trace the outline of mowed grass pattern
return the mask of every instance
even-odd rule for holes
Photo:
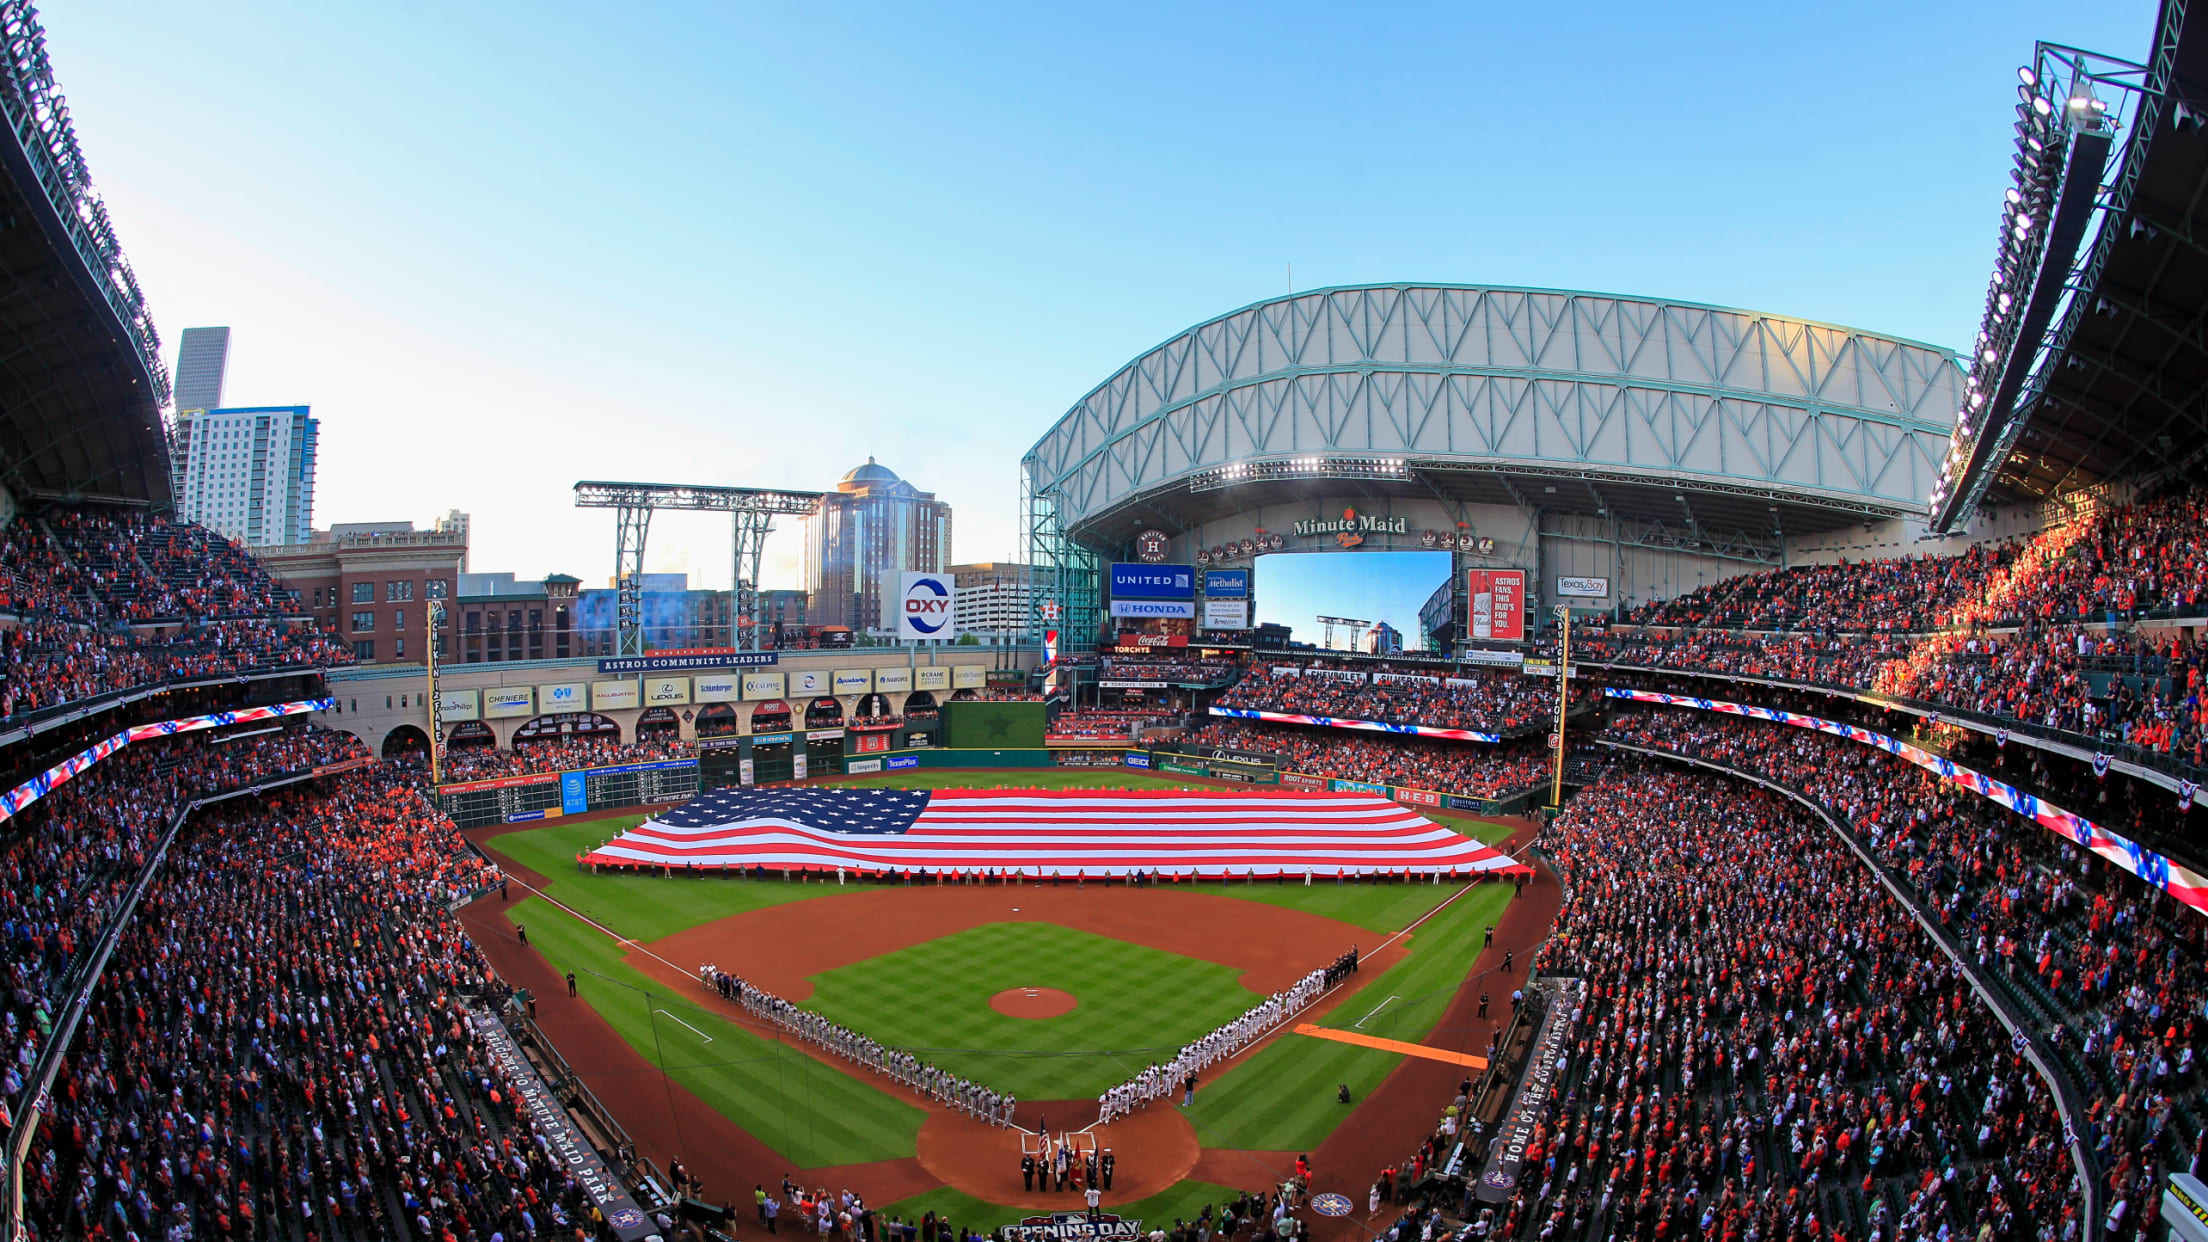
[[[1337,1101],[1337,1086],[1347,1083],[1357,1101],[1371,1093],[1402,1058],[1396,1053],[1288,1033],[1201,1091],[1189,1115],[1204,1146],[1256,1150],[1308,1150],[1318,1145],[1352,1110]],[[1512,897],[1512,885],[1476,886],[1413,933],[1406,958],[1376,977],[1363,975],[1361,987],[1328,1014],[1321,1024],[1409,1042],[1423,1042],[1436,1025],[1481,950],[1485,927],[1495,922]],[[1493,981],[1500,1007],[1490,1012],[1508,1013],[1508,993],[1524,976],[1515,974]],[[1461,1046],[1470,1032],[1452,1032]]]
[[[696,989],[675,989],[630,967],[620,949],[600,932],[540,898],[517,903],[513,914],[527,926],[531,945],[557,970],[576,972],[579,996],[599,1012],[640,1056],[800,1168],[855,1163],[912,1156],[924,1114],[922,1110],[787,1045],[761,1038],[721,1016],[729,1010]],[[614,1104],[630,1093],[660,1094],[658,1072],[648,1071],[623,1077],[590,1076],[591,1090]],[[576,1065],[587,1076],[597,1067]],[[569,1004],[563,996],[543,1003]]]
[[[1183,1045],[1239,1015],[1264,998],[1240,986],[1237,969],[1046,923],[1006,922],[985,925],[810,977],[817,990],[806,1006],[993,1089],[1027,1100],[1091,1099],[1150,1063],[1167,1061]],[[1054,987],[1076,997],[1076,1008],[1051,1019],[1021,1019],[998,1013],[988,1002],[997,992],[1020,987]]]

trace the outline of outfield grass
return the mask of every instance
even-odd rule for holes
[[[555,822],[541,828],[500,835],[488,847],[545,876],[549,896],[620,933],[647,942],[739,913],[830,894],[833,888],[778,880],[754,881],[707,877],[676,879],[633,873],[589,874],[578,869],[574,858],[644,821],[638,814],[572,823]],[[1436,903],[1446,888],[1415,885],[1336,885],[1323,881],[1306,888],[1297,883],[1193,884],[1189,889],[1298,909],[1388,934],[1400,929]],[[987,788],[1008,785],[1066,788],[1215,789],[1133,772],[1042,769],[1014,774],[978,773],[946,769],[852,777],[843,784],[861,787],[906,788]],[[1425,810],[1437,822],[1489,844],[1508,837],[1508,827],[1466,816]]]
[[[1041,922],[991,923],[812,976],[816,991],[806,1005],[850,1027],[897,1043],[950,1071],[1027,1100],[1091,1099],[1153,1061],[1169,1059],[1178,1048],[1239,1015],[1264,999],[1238,984],[1239,969]],[[1007,987],[1052,987],[1074,995],[1077,1008],[1051,1019],[1021,1019],[991,1009],[989,999]]]
[[[1051,1211],[1085,1211],[1081,1197],[1068,1192],[1061,1207],[1054,1209],[1029,1209],[993,1204],[947,1186],[876,1209],[882,1214],[917,1221],[929,1210],[959,1226],[975,1225],[986,1233],[1032,1215],[1043,1215]],[[1112,1204],[1108,1195],[1103,1210],[1150,1226],[1169,1228],[1174,1220],[1193,1220],[1207,1204],[1217,1206],[1234,1202],[1239,1190],[1187,1178],[1150,1197],[1122,1204]],[[1272,1188],[1264,1172],[1253,1166],[1250,1190]],[[1273,1181],[1284,1180],[1287,1171]]]
[[[1371,1092],[1400,1059],[1400,1055],[1330,1040],[1287,1034],[1212,1084],[1199,1090],[1189,1116],[1205,1147],[1306,1151],[1318,1145],[1354,1107],[1338,1103],[1337,1087],[1346,1083],[1357,1101]],[[1477,886],[1413,933],[1406,957],[1338,1006],[1324,1024],[1417,1043],[1437,1024],[1455,990],[1480,951],[1485,927],[1495,922],[1515,891],[1508,884]]]
[[[1233,969],[1047,925],[1015,924],[1009,934],[986,927],[816,976],[815,1007],[862,1031],[894,1037],[923,1056],[1025,1099],[1091,1097],[1150,1060],[1146,1049],[1169,1049],[1256,1003]],[[718,1109],[800,1168],[911,1156],[922,1113],[869,1084],[736,1026],[629,967],[611,938],[545,902],[528,899],[515,908],[540,952],[560,971],[576,970],[581,993],[647,1059]],[[644,819],[637,815],[547,826],[500,836],[490,848],[547,876],[546,895],[626,937],[649,941],[736,914],[833,893],[833,885],[579,872],[573,858]],[[1346,1081],[1360,1099],[1395,1065],[1397,1054],[1291,1035],[1203,1091],[1192,1115],[1207,1146],[1269,1150],[1310,1149],[1346,1114],[1333,1092]],[[1391,1038],[1418,1040],[1432,1028],[1511,890],[1504,885],[1475,888],[1414,935],[1411,954],[1350,1002],[1337,1022]],[[1298,909],[1369,929],[1373,946],[1429,910],[1453,889],[1419,884],[1339,884],[1197,883],[1186,890]],[[864,787],[1216,789],[1134,772],[1047,769],[1000,774],[945,769],[854,778],[844,783]],[[1013,986],[1053,986],[1075,994],[1081,1006],[1056,1020],[1012,1020],[987,1009],[987,997]],[[1491,822],[1427,811],[1435,820],[1492,844],[1510,831]],[[1106,1057],[1057,1058],[1055,1052],[1134,1051],[1123,1066]]]
[[[643,1058],[786,1158],[792,1167],[816,1167],[913,1156],[924,1111],[788,1046],[759,1037],[629,966],[613,940],[543,900],[532,898],[516,904],[512,915],[527,925],[531,945],[559,971],[576,971],[579,992]],[[629,1084],[592,1083],[594,1092],[617,1099],[623,1092],[661,1090],[657,1075]]]

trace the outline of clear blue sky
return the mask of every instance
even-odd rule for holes
[[[870,454],[955,504],[958,559],[1000,559],[1016,551],[1017,457],[1053,419],[1130,356],[1203,318],[1296,287],[1402,280],[1527,284],[1657,295],[1802,315],[1953,345],[1975,331],[2009,156],[2014,73],[2037,37],[2139,58],[2155,11],[2147,0],[1819,5],[728,5],[77,3],[45,8],[53,59],[92,170],[170,346],[187,325],[231,325],[233,403],[311,402],[323,422],[318,522],[474,513],[476,569],[610,573],[611,517],[571,510],[569,486],[582,477],[824,486]],[[661,518],[649,567],[726,583],[726,528],[705,519]],[[798,541],[770,545],[770,584],[795,581]]]

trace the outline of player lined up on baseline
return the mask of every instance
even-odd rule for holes
[[[697,969],[701,984],[752,1013],[832,1053],[888,1077],[929,1098],[997,1126],[1011,1126],[1017,1099],[1012,1094],[995,1092],[978,1083],[950,1073],[903,1050],[883,1044],[720,970],[707,962]]]
[[[1175,1058],[1163,1066],[1152,1064],[1127,1081],[1099,1095],[1099,1125],[1130,1114],[1157,1099],[1170,1096],[1177,1088],[1183,1092],[1185,1102],[1192,1100],[1194,1075],[1200,1070],[1228,1058],[1316,1000],[1330,986],[1355,967],[1355,948],[1328,966],[1311,972],[1284,991],[1278,992],[1240,1016],[1183,1048]]]

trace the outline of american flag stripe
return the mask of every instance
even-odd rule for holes
[[[1513,859],[1383,798],[1367,794],[1169,794],[1146,791],[939,791],[927,796],[893,790],[718,791],[630,831],[587,857],[595,863],[881,870],[998,870],[1123,875],[1135,870],[1208,875],[1259,873],[1469,872],[1512,866]]]

